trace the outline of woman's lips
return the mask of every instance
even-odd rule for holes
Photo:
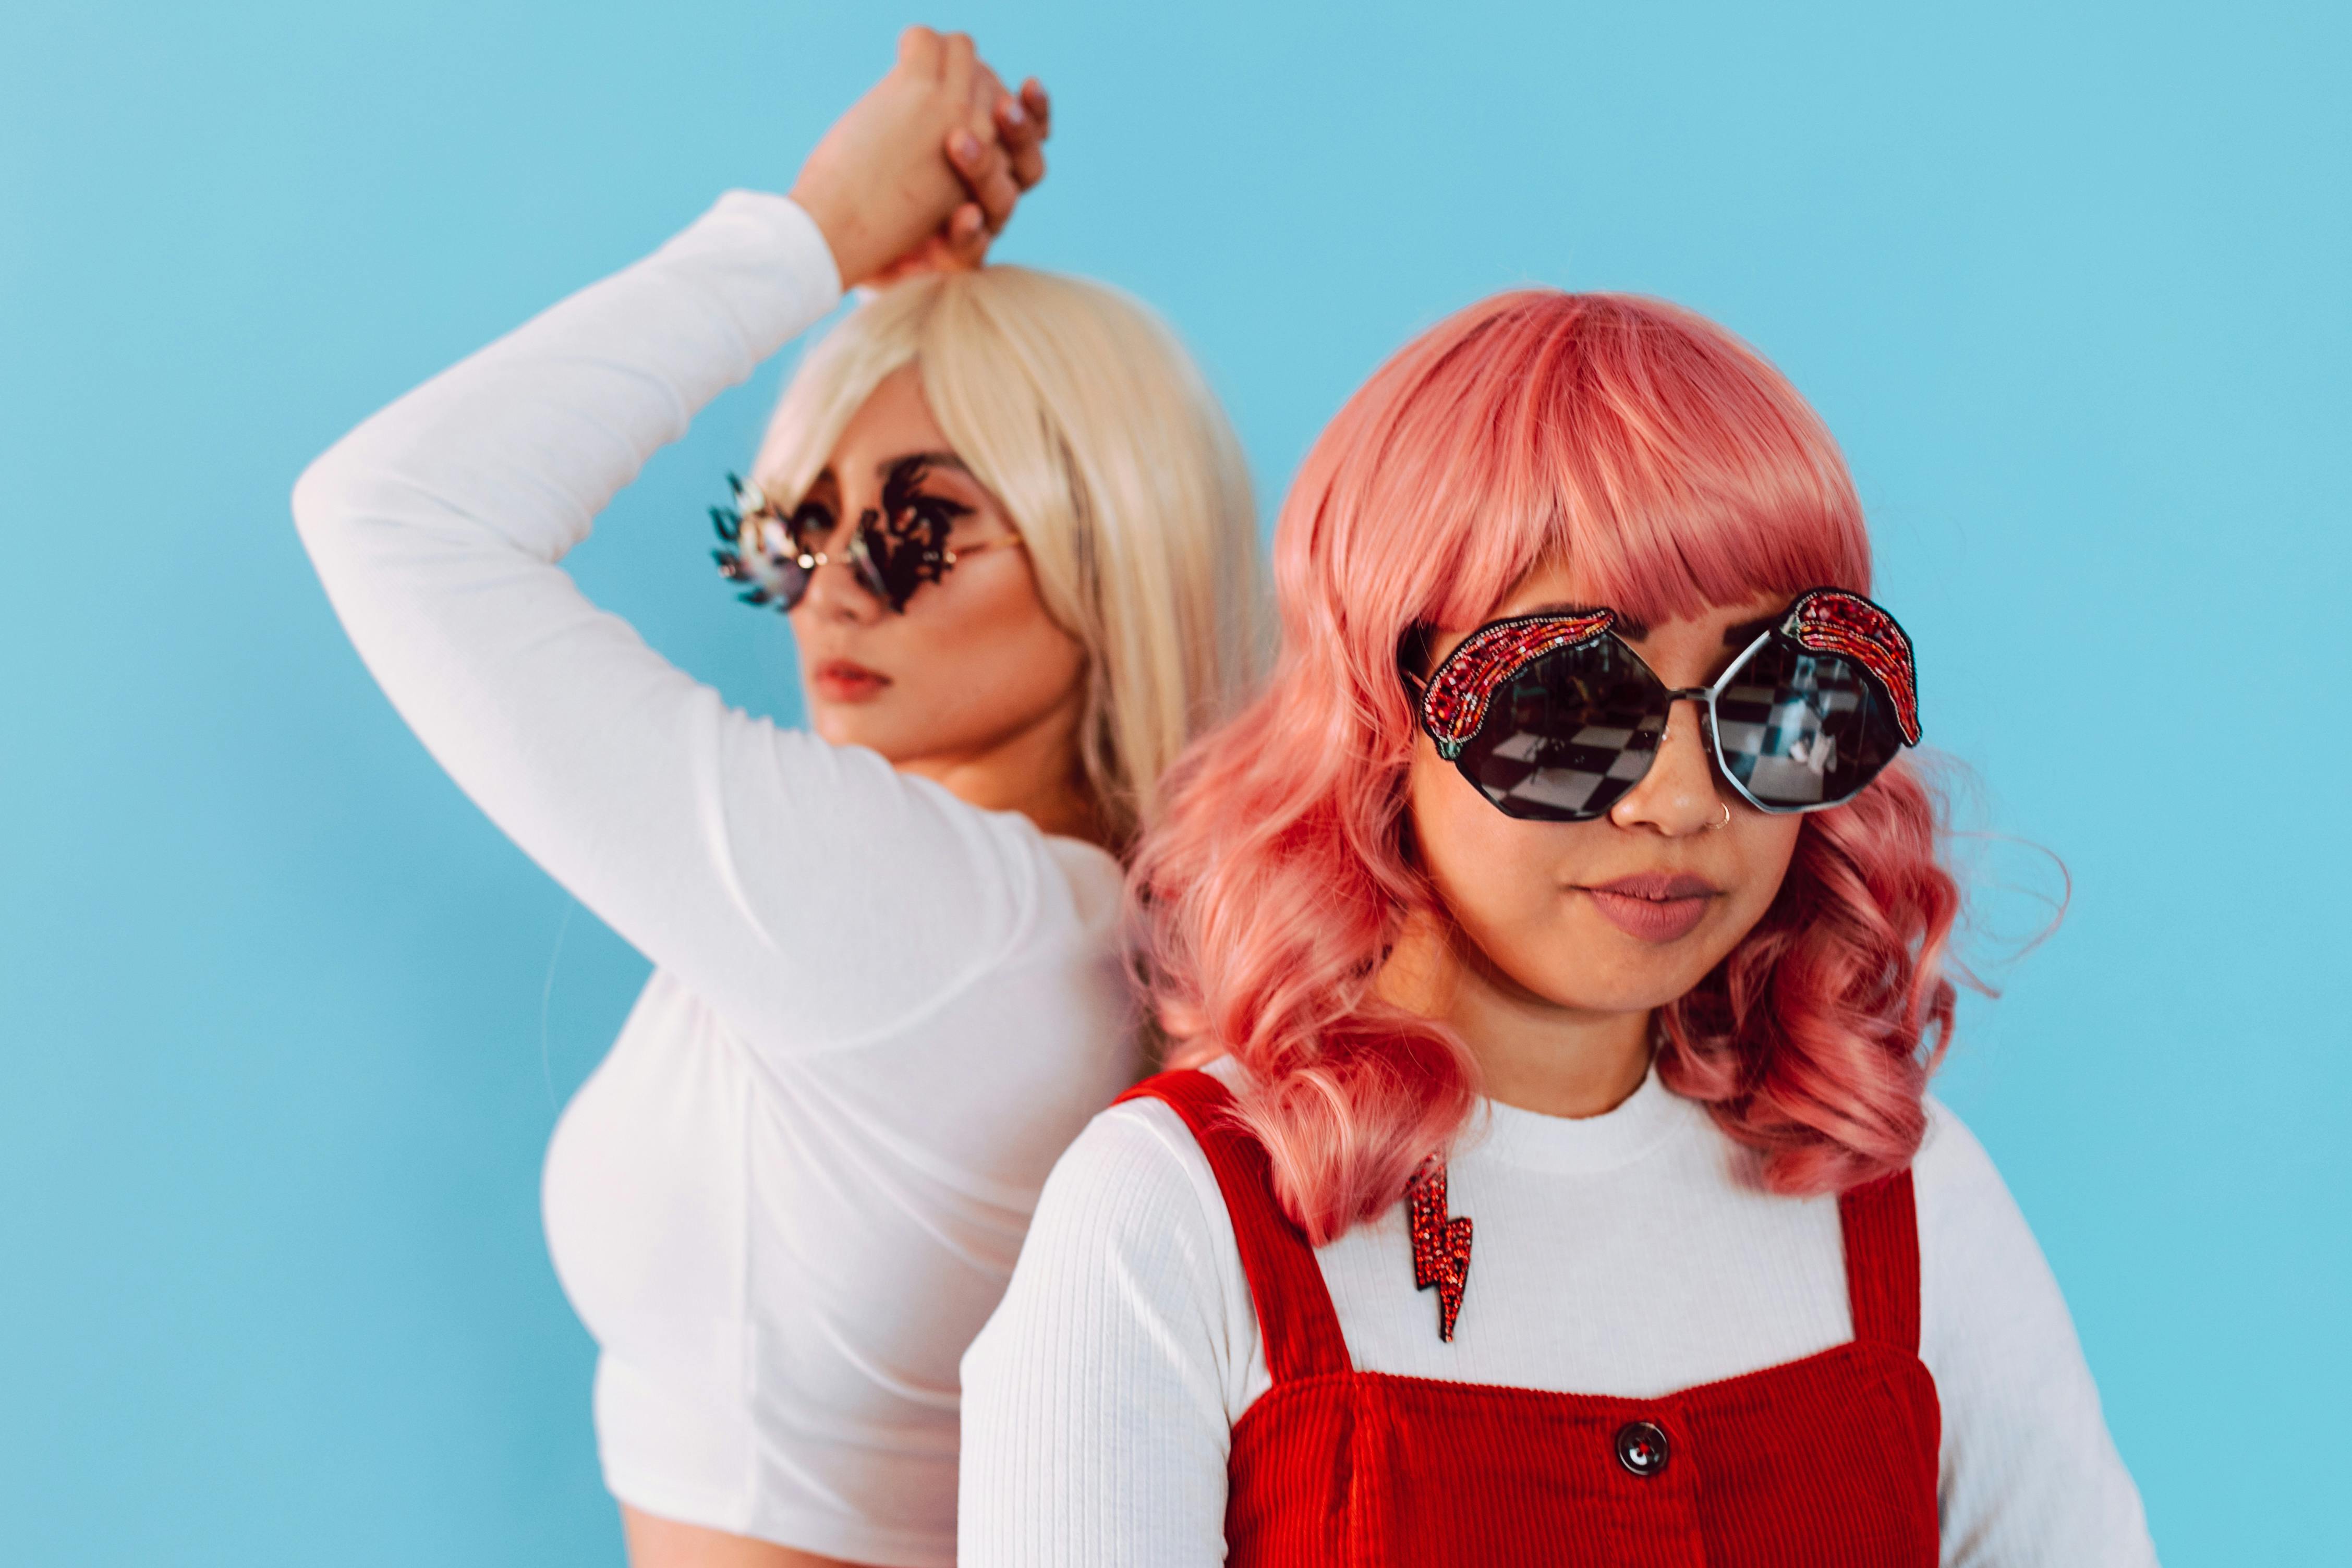
[[[889,678],[877,672],[846,660],[830,660],[816,665],[810,678],[814,693],[822,701],[853,704],[872,700],[890,685]]]
[[[1709,901],[1720,890],[1697,876],[1644,873],[1583,887],[1597,911],[1615,926],[1638,939],[1656,943],[1672,942],[1688,934],[1705,917]]]

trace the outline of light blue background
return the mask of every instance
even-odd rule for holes
[[[1382,355],[1448,308],[1522,280],[1645,290],[1696,305],[1762,346],[1817,402],[1850,453],[1882,547],[1883,588],[1922,644],[1930,734],[1985,779],[1976,820],[2062,854],[2076,888],[2065,925],[1974,1008],[1943,1087],[1999,1159],[2055,1266],[2169,1563],[2346,1561],[2347,1227],[2346,506],[2352,248],[2345,13],[2333,5],[1630,6],[1269,7],[1221,1],[1147,11],[963,5],[942,16],[1057,92],[1054,171],[1003,254],[1117,281],[1160,306],[1200,352],[1244,433],[1269,508],[1313,433]],[[538,1231],[537,1165],[560,1103],[604,1051],[644,967],[488,828],[401,727],[339,634],[286,519],[287,487],[306,459],[375,406],[565,292],[644,253],[731,183],[783,187],[823,126],[887,63],[898,18],[866,6],[463,2],[146,6],[11,0],[0,22],[0,1558],[28,1564],[617,1563],[588,1420],[591,1345],[559,1295]],[[575,562],[590,590],[740,703],[784,715],[796,704],[782,624],[733,609],[709,570],[700,507],[748,449],[779,375],[773,366],[654,465]],[[2043,863],[1995,844],[1995,925],[2029,931]]]

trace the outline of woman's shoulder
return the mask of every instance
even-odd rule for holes
[[[2051,1337],[2071,1340],[2071,1331],[2054,1278],[2027,1220],[1985,1146],[1956,1112],[1931,1096],[1928,1130],[1912,1166],[1918,1229],[1925,1334],[1931,1344],[1957,1334],[1973,1338],[1987,1322],[2000,1321],[2012,1333],[2032,1321]]]
[[[1148,1094],[1121,1100],[1097,1113],[1063,1154],[1046,1184],[1033,1229],[1053,1224],[1084,1247],[1117,1249],[1139,1239],[1205,1229],[1210,1217],[1224,1219],[1224,1206],[1213,1170],[1181,1118],[1167,1103]]]
[[[1070,916],[1087,928],[1114,928],[1120,917],[1124,894],[1125,867],[1109,851],[1084,840],[1044,833],[1024,818],[1021,820],[1036,841],[1037,852],[1067,897]]]
[[[831,743],[809,730],[760,721],[744,728],[757,745],[730,768],[730,840],[797,873],[782,881],[800,884],[822,863],[846,877],[867,904],[891,903],[918,921],[928,909],[948,916],[981,895],[998,902],[996,924],[1014,948],[1024,937],[1052,940],[1077,928],[1089,939],[1116,934],[1123,886],[1123,868],[1110,852],[1083,841],[1045,833],[1023,812],[976,806],[937,780],[901,769],[868,747]]]
[[[1137,1285],[1150,1281],[1150,1293],[1219,1295],[1221,1275],[1238,1275],[1238,1257],[1231,1219],[1215,1174],[1184,1121],[1169,1103],[1147,1093],[1122,1099],[1097,1114],[1060,1156],[1045,1186],[1031,1228],[1031,1250],[1056,1260],[1054,1266],[1090,1273],[1107,1267]]]
[[[1180,1116],[1158,1099],[1132,1098],[1099,1112],[1063,1153],[1044,1186],[1003,1312],[1008,1322],[1094,1325],[1086,1332],[1123,1342],[1139,1335],[1167,1351],[1180,1345],[1218,1382],[1236,1361],[1236,1334],[1255,1328],[1232,1228],[1214,1176]]]
[[[1924,1226],[1933,1218],[1942,1218],[1978,1214],[1989,1208],[2016,1211],[2012,1198],[1990,1153],[1963,1119],[1946,1103],[1931,1093],[1923,1101],[1927,1121],[1920,1147],[1912,1163],[1915,1194]]]
[[[1033,888],[1045,903],[1045,913],[1091,927],[1114,925],[1119,915],[1125,868],[1111,852],[1085,840],[1046,832],[1023,811],[977,806],[934,779],[900,769],[876,752],[859,746],[835,746],[805,730],[782,731],[793,745],[823,752],[843,794],[868,800],[895,799],[897,815],[909,823],[925,817],[949,826],[976,844],[984,843],[1008,880]]]
[[[1913,1166],[1920,1243],[1921,1356],[1934,1377],[1943,1415],[1941,1508],[1945,1540],[1973,1542],[1969,1561],[2154,1564],[2137,1493],[2105,1427],[2098,1396],[2057,1279],[1985,1145],[1951,1108],[1930,1097],[1928,1132]]]

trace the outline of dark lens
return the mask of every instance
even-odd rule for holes
[[[1613,635],[1555,652],[1534,661],[1496,692],[1486,721],[1457,759],[1458,768],[1507,815],[1538,821],[1584,821],[1601,817],[1647,772],[1665,725],[1664,689],[1646,665]]]
[[[894,612],[901,613],[922,580],[920,551],[904,536],[894,537],[877,525],[869,513],[861,522],[850,542],[851,561],[862,585]]]
[[[948,569],[946,546],[956,518],[971,514],[971,507],[923,489],[930,464],[928,455],[910,455],[891,464],[886,476],[881,508],[862,513],[852,549],[853,560],[866,587],[899,613],[923,583],[940,581]]]
[[[1715,704],[1715,727],[1723,766],[1754,800],[1769,808],[1792,809],[1846,800],[1866,785],[1902,747],[1902,736],[1885,695],[1858,665],[1838,655],[1810,652],[1775,634],[1735,671]]]

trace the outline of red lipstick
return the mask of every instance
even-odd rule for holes
[[[891,684],[889,678],[877,672],[846,660],[835,659],[824,662],[814,668],[809,678],[814,693],[821,701],[840,704],[856,704],[872,700]]]
[[[1721,891],[1697,876],[1653,873],[1632,875],[1582,888],[1598,912],[1618,928],[1640,940],[1663,944],[1685,936],[1705,917],[1709,901]]]

